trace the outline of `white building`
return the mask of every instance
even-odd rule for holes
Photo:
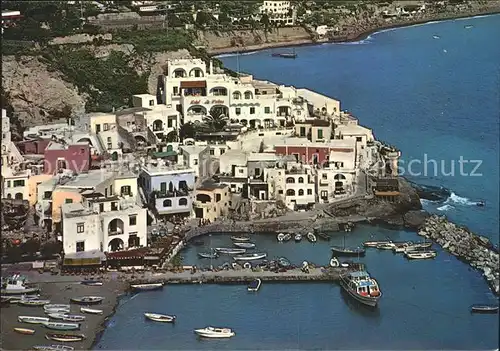
[[[29,200],[29,187],[28,180],[31,174],[31,170],[21,170],[17,164],[12,168],[7,168],[2,171],[2,177],[3,181],[2,190],[2,198],[12,199]]]
[[[234,121],[253,128],[277,126],[284,126],[294,120],[303,120],[309,116],[307,102],[300,98],[297,89],[291,87],[279,86],[273,83],[255,80],[250,75],[234,78],[225,74],[215,73],[212,61],[207,65],[200,59],[180,59],[168,61],[164,81],[163,102],[169,107],[182,112],[183,123],[191,122],[195,123],[203,121],[207,115],[221,114]]]
[[[209,174],[214,174],[216,170],[211,169],[212,165],[211,162],[210,151],[210,147],[207,145],[201,146],[195,145],[190,146],[180,146],[179,152],[183,157],[184,165],[189,168],[193,169],[195,172],[195,182],[200,176],[204,177]]]
[[[263,14],[267,14],[271,23],[281,25],[294,25],[296,16],[292,5],[290,1],[265,0],[259,11]]]
[[[285,205],[292,210],[314,206],[316,199],[316,184],[315,179],[310,169],[299,164],[289,163],[284,168],[276,168],[267,170],[267,182],[269,186],[270,197],[275,199],[284,201]]]

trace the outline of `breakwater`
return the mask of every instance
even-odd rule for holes
[[[448,221],[445,216],[431,215],[418,230],[418,235],[428,238],[436,242],[453,255],[468,263],[474,268],[481,271],[490,286],[492,291],[499,296],[499,280],[500,276],[499,269],[499,255],[498,248],[491,243],[488,238],[473,233],[466,228],[457,225]]]

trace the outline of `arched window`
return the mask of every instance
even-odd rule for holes
[[[286,183],[295,183],[295,179],[293,177],[289,177],[286,179]]]
[[[244,98],[247,99],[252,99],[253,97],[253,95],[251,91],[246,91],[244,94]]]
[[[289,196],[295,196],[295,190],[293,189],[289,189],[286,191],[286,195]]]
[[[163,201],[163,207],[171,207],[172,205],[172,201],[169,199],[167,199]]]
[[[298,179],[298,183],[304,183],[304,178],[303,177],[299,177]]]
[[[179,206],[187,206],[188,202],[186,198],[180,198],[179,201]]]
[[[232,97],[233,95],[233,99],[237,100],[241,99],[241,93],[239,91],[235,91],[234,93],[233,91]]]
[[[304,194],[304,190],[303,189],[299,189],[298,194],[299,196],[303,196]]]

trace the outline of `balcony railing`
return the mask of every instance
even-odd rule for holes
[[[160,199],[165,198],[184,197],[189,196],[190,189],[185,190],[183,189],[179,189],[181,190],[168,191],[164,192],[160,191],[155,191],[154,193],[156,197],[156,198]]]

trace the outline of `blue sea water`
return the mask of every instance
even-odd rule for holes
[[[404,165],[413,160],[438,160],[437,174],[430,162],[426,174],[414,174],[409,178],[421,183],[446,187],[454,193],[445,203],[424,202],[425,209],[447,215],[451,219],[489,237],[496,243],[499,238],[499,155],[500,81],[500,46],[495,44],[500,30],[500,15],[435,23],[381,32],[357,43],[329,44],[296,48],[297,61],[270,57],[271,50],[221,58],[228,67],[251,73],[257,78],[300,87],[306,87],[341,100],[342,106],[358,117],[361,123],[373,129],[376,137],[402,149]],[[410,262],[391,252],[372,250],[362,260],[380,283],[384,294],[378,310],[370,311],[346,298],[335,284],[264,284],[258,293],[250,295],[242,285],[202,285],[168,286],[162,291],[125,296],[95,349],[225,349],[236,350],[275,349],[496,349],[499,344],[497,315],[470,315],[468,307],[472,303],[497,301],[479,273],[438,248],[436,260]],[[342,236],[334,236],[330,243],[277,243],[273,236],[260,235],[255,238],[259,250],[267,251],[270,257],[286,256],[297,265],[305,260],[326,265],[330,256],[329,245],[342,243]],[[361,225],[345,238],[347,245],[357,245],[368,239],[389,237],[396,240],[419,240],[415,233]],[[228,235],[213,235],[204,239],[206,247],[189,247],[182,253],[185,264],[210,265],[197,258],[197,252],[208,251],[208,247],[230,246]],[[230,340],[218,341],[198,340],[192,330],[209,325],[233,327],[237,335]],[[460,176],[458,161],[461,156],[466,160],[481,160],[480,176]],[[178,315],[176,325],[146,322],[142,315],[146,311]],[[447,174],[455,159],[456,175],[446,177],[440,169],[442,161]],[[487,207],[476,207],[473,202],[482,199]],[[424,168],[414,164],[413,173],[424,172]],[[464,171],[470,173],[473,167],[465,164]],[[465,24],[475,25],[470,29],[464,29]]]

